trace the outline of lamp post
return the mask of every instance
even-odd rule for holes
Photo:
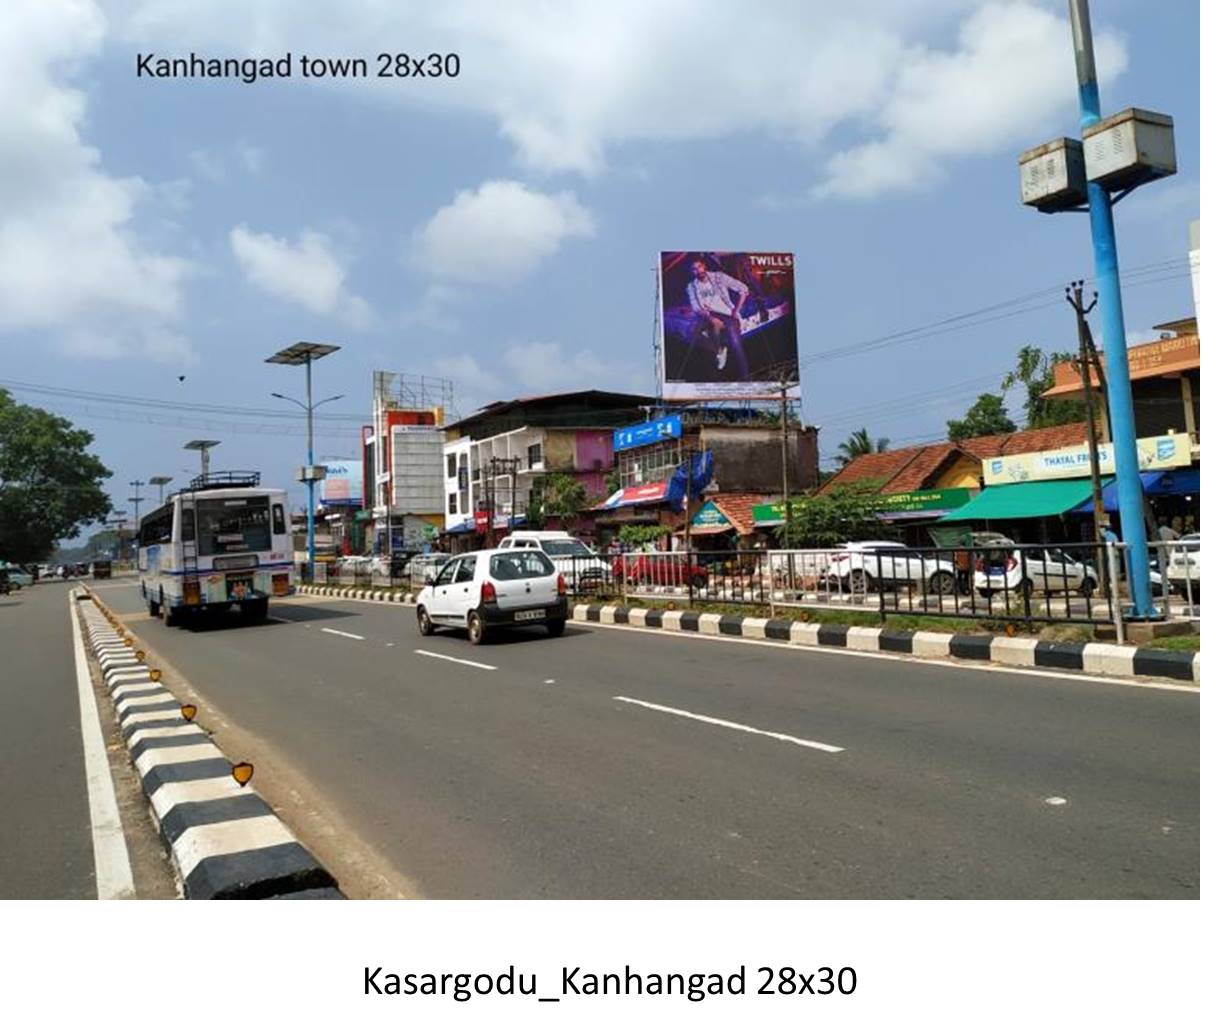
[[[312,378],[311,367],[313,362],[340,349],[335,345],[300,341],[275,353],[265,360],[269,364],[304,365],[306,369],[306,403],[278,393],[272,393],[273,397],[295,403],[307,413],[307,463],[300,478],[307,484],[308,501],[307,506],[307,528],[308,578],[313,580],[315,567],[315,545],[314,524],[315,508],[314,483],[323,476],[317,473],[314,463],[313,430],[313,413],[316,408],[330,401],[340,399],[343,395],[328,397],[315,404],[312,400]]]
[[[159,490],[158,502],[162,505],[164,498],[164,486],[168,483],[172,481],[173,477],[158,475],[150,477],[148,484],[153,486],[157,486]]]
[[[189,442],[184,445],[184,449],[196,450],[200,452],[201,473],[203,478],[208,475],[209,469],[209,450],[218,445],[221,441],[198,439]]]

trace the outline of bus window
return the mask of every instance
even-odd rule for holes
[[[272,508],[273,522],[273,533],[276,535],[282,535],[286,533],[283,504],[274,504]]]
[[[196,504],[198,552],[201,556],[250,551],[263,551],[271,549],[268,497],[262,497],[199,499]]]
[[[180,536],[182,541],[191,541],[195,539],[195,526],[194,509],[181,506],[181,531]]]

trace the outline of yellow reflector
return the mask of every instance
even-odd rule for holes
[[[140,662],[144,662],[146,658],[146,652],[142,650],[138,650],[136,653],[136,659]]]
[[[251,779],[253,774],[253,765],[247,761],[234,764],[231,771],[233,777],[240,786],[246,786]]]
[[[1016,628],[1014,624],[1009,623],[1005,625],[1005,634],[1009,637],[1014,637],[1016,633]]]
[[[162,676],[160,669],[151,669],[148,674],[150,679],[154,682],[159,682]]]
[[[133,646],[133,638],[127,635],[124,639],[124,644],[127,646]]]
[[[187,721],[192,722],[196,715],[198,710],[196,705],[190,703],[186,703],[181,706],[180,712],[183,718]]]

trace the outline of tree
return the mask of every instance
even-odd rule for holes
[[[586,505],[587,499],[585,487],[577,478],[564,473],[553,473],[541,477],[535,482],[527,511],[527,520],[530,525],[541,525],[550,517],[557,518],[564,529],[569,521],[575,518]]]
[[[91,433],[74,427],[69,421],[44,410],[17,403],[6,390],[0,389],[0,557],[19,564],[43,561],[55,550],[57,540],[75,538],[83,525],[103,519],[110,512],[110,502],[99,484],[112,474],[96,457],[85,450],[94,441]]]
[[[632,547],[637,547],[660,540],[671,532],[671,527],[661,525],[628,524],[621,527],[618,533],[618,537],[623,544]]]
[[[829,547],[846,541],[884,535],[886,529],[876,517],[876,502],[878,495],[878,484],[870,479],[850,484],[843,484],[825,493],[790,500],[790,519],[780,528],[782,546],[795,547]]]
[[[882,453],[888,449],[890,441],[886,437],[878,438],[875,443],[871,438],[866,428],[862,427],[850,435],[848,439],[839,445],[839,454],[835,457],[841,466],[845,466],[858,456],[873,453]]]
[[[1011,433],[1017,431],[1017,426],[1008,415],[1002,395],[987,393],[980,395],[962,419],[947,421],[949,440],[955,441],[982,436]]]
[[[1042,395],[1054,385],[1055,368],[1058,364],[1074,360],[1074,354],[1056,351],[1047,356],[1036,346],[1023,346],[1018,353],[1016,367],[1004,377],[1001,387],[1005,392],[1015,386],[1023,386],[1026,392],[1024,408],[1027,428],[1034,429],[1080,421],[1085,417],[1084,405],[1077,401],[1049,399]]]

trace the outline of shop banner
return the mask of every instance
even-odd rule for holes
[[[705,528],[730,527],[730,522],[717,506],[712,501],[706,503],[691,520],[691,526],[695,528]]]
[[[990,458],[983,461],[983,479],[986,486],[1045,480],[1088,477],[1091,473],[1090,449],[1084,444],[1060,449]],[[1138,439],[1137,446],[1139,472],[1190,466],[1191,462],[1191,443],[1188,433]],[[1100,445],[1099,452],[1100,471],[1104,476],[1116,472],[1113,443]]]
[[[879,513],[902,512],[942,512],[955,509],[967,503],[973,492],[967,488],[948,488],[946,489],[912,491],[878,496],[873,499],[873,506]]]
[[[660,440],[682,438],[682,424],[679,414],[666,417],[613,430],[613,451],[617,452],[654,443]]]

